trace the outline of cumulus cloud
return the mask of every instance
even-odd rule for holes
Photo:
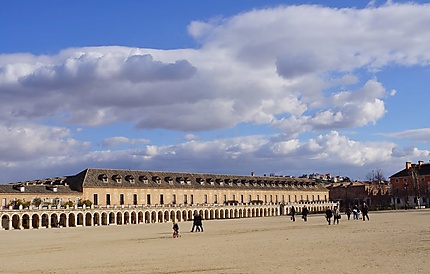
[[[266,163],[278,171],[289,171],[287,167],[302,168],[290,159],[313,161],[324,160],[324,164],[363,166],[383,161],[389,163],[393,156],[403,160],[408,156],[427,155],[427,151],[402,150],[390,142],[376,143],[361,143],[337,134],[340,129],[357,128],[375,124],[387,113],[386,100],[388,95],[397,96],[394,88],[388,93],[384,82],[377,77],[378,72],[390,66],[428,66],[430,62],[430,28],[430,4],[388,4],[378,7],[372,2],[367,8],[331,8],[314,5],[282,6],[245,12],[228,18],[218,18],[204,22],[191,22],[187,30],[202,46],[196,49],[162,50],[121,47],[86,47],[65,49],[54,55],[0,54],[0,122],[13,126],[0,126],[0,155],[3,167],[20,160],[43,158],[65,161],[61,156],[90,145],[74,138],[69,129],[44,125],[68,123],[78,128],[97,127],[122,123],[132,124],[139,129],[159,129],[191,133],[185,137],[188,142],[172,146],[152,145],[145,139],[131,139],[125,136],[107,137],[100,141],[107,148],[139,144],[147,145],[145,149],[86,152],[79,159],[88,165],[118,163],[125,159],[137,165],[142,162],[148,167],[170,163],[169,168],[184,168],[194,159],[195,168],[205,169],[215,166],[212,159],[217,159],[219,167],[232,166],[244,171]],[[284,138],[271,138],[255,136],[203,142],[196,138],[196,132],[230,128],[245,124],[266,126],[282,132]],[[425,138],[426,130],[390,134],[394,138]],[[300,138],[303,133],[318,135],[306,141]],[[319,135],[320,131],[330,132],[326,135]]]

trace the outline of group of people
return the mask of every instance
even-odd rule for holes
[[[329,225],[331,225],[332,221],[332,217],[333,219],[333,224],[339,224],[339,220],[341,219],[341,214],[338,206],[334,206],[332,210],[329,206],[326,210],[325,213],[325,217],[328,224]],[[362,217],[363,221],[365,221],[366,217],[369,222],[369,218],[368,213],[369,209],[366,203],[363,203],[361,210]],[[302,214],[302,218],[306,223],[307,219],[307,216],[309,212],[306,206],[303,206],[301,214]],[[357,205],[354,205],[352,212],[354,215],[354,219],[358,220],[358,216],[360,212]],[[290,212],[291,217],[290,219],[294,222],[295,222],[296,208],[292,205]],[[351,211],[349,207],[345,210],[345,212],[347,216],[348,220],[350,219]]]
[[[197,214],[195,214],[193,220],[193,224],[192,228],[190,232],[194,232],[195,229],[196,231],[197,232],[203,232],[202,217],[201,215]],[[179,231],[179,227],[178,223],[174,222],[173,225],[173,238],[181,237],[180,236]]]
[[[302,209],[301,215],[303,216],[301,218],[305,221],[303,222],[307,222],[307,216],[309,212],[308,208],[307,210],[306,204]],[[294,206],[293,205],[290,212],[291,216],[291,219],[294,223],[295,221],[296,210]]]

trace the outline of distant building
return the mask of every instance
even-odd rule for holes
[[[424,161],[418,161],[417,165],[407,161],[404,169],[390,176],[390,182],[392,187],[391,191],[392,195],[392,204],[398,207],[403,207],[407,208],[412,207],[421,207],[425,206],[429,207],[430,199],[429,200],[430,178],[430,163],[424,163]]]
[[[201,214],[204,219],[218,219],[286,215],[293,204],[299,212],[305,204],[311,212],[322,212],[326,206],[333,206],[329,201],[328,190],[322,185],[308,179],[264,176],[248,176],[213,174],[186,173],[111,169],[94,169],[90,168],[72,176],[0,185],[1,211],[0,209],[1,229],[28,229],[46,227],[90,226],[94,225],[129,224],[191,220],[195,214]]]

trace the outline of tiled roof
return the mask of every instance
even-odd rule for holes
[[[69,186],[61,185],[56,186],[50,185],[27,185],[20,183],[18,184],[0,184],[0,193],[15,194],[21,193],[24,194],[34,194],[32,193],[39,194],[80,194],[79,192],[75,191],[72,190]],[[21,187],[25,188],[24,189],[23,193],[20,188],[20,187]]]
[[[417,164],[412,164],[412,168],[416,168],[418,175],[422,176],[426,175],[430,175],[430,164],[426,163],[428,164],[415,165]],[[390,177],[390,178],[401,177],[407,177],[411,176],[408,169],[404,169],[398,172],[391,176]]]
[[[211,174],[187,173],[168,172],[158,171],[122,170],[112,169],[94,169],[90,168],[83,171],[75,176],[67,177],[66,182],[70,184],[72,188],[77,190],[83,187],[113,187],[136,188],[184,188],[188,189],[215,188],[227,188],[268,189],[281,188],[307,190],[325,189],[322,185],[316,184],[310,179],[284,177],[231,175]]]

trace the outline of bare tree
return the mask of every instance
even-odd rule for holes
[[[384,182],[386,180],[381,169],[378,168],[378,169],[370,171],[366,174],[366,180],[370,182],[381,183],[379,182]]]

